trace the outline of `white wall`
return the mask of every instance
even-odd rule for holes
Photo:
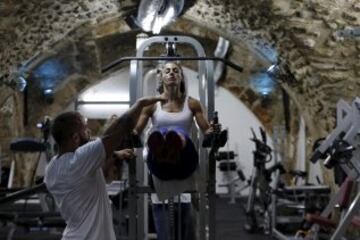
[[[238,99],[234,95],[224,88],[218,87],[215,93],[215,110],[218,111],[219,117],[219,122],[222,124],[223,128],[229,130],[229,137],[228,144],[219,151],[233,151],[238,155],[235,159],[239,168],[243,171],[246,177],[249,178],[251,174],[253,163],[253,156],[252,152],[255,148],[255,144],[250,139],[252,135],[250,128],[253,128],[258,137],[260,137],[259,127],[263,125],[260,122],[252,112]],[[184,71],[187,79],[188,91],[189,95],[198,98],[198,87],[197,76],[195,72],[186,68]],[[217,180],[217,193],[223,193],[227,192],[227,189],[223,187],[218,187],[221,184],[225,183],[238,176],[236,173],[224,174],[217,169],[216,176]],[[268,144],[272,147],[271,137],[267,136]]]
[[[262,125],[256,117],[247,107],[227,90],[223,88],[217,88],[215,100],[216,104],[215,108],[219,113],[219,120],[222,124],[224,128],[228,128],[229,132],[229,137],[228,146],[221,150],[225,151],[228,150],[233,150],[239,156],[235,159],[238,163],[238,168],[241,168],[247,178],[250,177],[253,166],[253,154],[252,152],[255,148],[255,144],[250,139],[252,135],[250,128],[253,128],[258,138],[261,138],[259,128]],[[217,175],[217,182],[222,183],[228,176],[223,176],[218,170]],[[268,144],[272,147],[271,137],[267,136]],[[225,190],[217,189],[220,193]]]

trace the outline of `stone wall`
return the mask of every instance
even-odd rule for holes
[[[291,98],[293,103],[305,119],[308,130],[308,143],[310,147],[315,139],[325,135],[333,128],[335,120],[335,103],[341,98],[350,101],[359,91],[360,64],[358,64],[360,47],[359,40],[339,37],[337,31],[349,26],[359,26],[360,4],[354,0],[339,0],[330,2],[326,0],[297,0],[293,1],[277,0],[241,1],[200,0],[193,3],[182,18],[190,20],[191,26],[186,21],[169,27],[169,31],[178,28],[186,34],[202,35],[206,38],[212,38],[215,33],[226,37],[236,46],[247,46],[249,51],[255,47],[265,50],[270,47],[275,47],[279,53],[282,69],[289,69],[286,75],[279,80]],[[104,39],[111,34],[120,34],[129,31],[123,21],[117,20],[133,11],[139,1],[94,0],[70,1],[66,0],[56,1],[47,0],[41,1],[15,1],[5,0],[0,3],[0,57],[1,81],[9,81],[9,75],[34,56],[55,54],[67,44],[74,47],[77,52],[73,53],[79,68],[79,74],[70,76],[67,81],[70,85],[63,85],[57,91],[55,97],[59,104],[40,108],[43,110],[30,115],[30,121],[34,122],[49,111],[57,112],[79,92],[99,79],[99,66],[104,63],[104,56],[113,50],[109,48],[101,48],[100,38]],[[255,111],[265,124],[271,125],[276,116],[265,108],[257,108],[258,97],[252,93],[250,89],[243,87],[242,77],[236,77],[231,72],[223,79],[222,84],[230,89],[244,101],[249,101],[249,107]],[[239,60],[246,51],[234,51],[230,58]],[[43,104],[40,100],[36,107]],[[77,86],[71,88],[72,83]]]
[[[348,100],[355,96],[359,86],[355,80],[359,73],[359,67],[356,60],[358,56],[359,47],[357,41],[337,37],[335,32],[347,26],[356,26],[359,22],[357,15],[359,8],[357,1],[337,1],[330,3],[326,1],[295,1],[289,2],[281,0],[242,1],[240,5],[237,1],[213,1],[198,1],[185,13],[185,17],[193,20],[201,25],[206,21],[210,28],[230,38],[251,44],[264,39],[277,47],[283,64],[288,65],[296,80],[296,84],[288,89],[295,92],[300,104],[307,107],[304,112],[309,118],[308,126],[313,130],[311,120],[316,114],[323,122],[324,129],[319,131],[314,135],[323,135],[332,127],[334,119],[328,116],[332,114],[334,103],[339,97],[346,96]],[[4,76],[37,53],[51,49],[53,43],[63,38],[74,29],[86,22],[98,23],[111,16],[120,16],[119,11],[132,9],[138,3],[129,1],[79,1],[75,3],[64,0],[55,2],[51,1],[42,1],[40,5],[32,1],[4,1],[1,5],[1,16],[2,46],[8,46],[0,52],[3,60],[1,67]],[[343,80],[348,82],[345,94],[333,92]],[[324,85],[319,90],[318,85]]]
[[[359,3],[355,1],[296,1],[289,2],[281,0],[265,1],[245,1],[240,5],[234,1],[215,1],[201,1],[186,13],[186,17],[201,23],[205,20],[220,32],[233,38],[248,42],[255,42],[259,39],[267,39],[270,44],[274,44],[280,54],[282,64],[287,65],[295,77],[296,82],[287,87],[288,91],[295,92],[291,95],[298,102],[307,120],[311,135],[317,136],[326,134],[333,127],[334,119],[334,109],[336,101],[340,98],[351,100],[357,93],[359,89],[358,78],[358,70],[359,44],[357,39],[345,39],[337,36],[337,31],[349,26],[359,26]],[[322,126],[320,129],[314,127],[314,120]],[[346,86],[341,92],[338,88],[346,82]]]
[[[85,23],[92,23],[96,24],[109,17],[117,17],[121,15],[120,13],[132,8],[135,3],[127,0],[121,1],[111,0],[99,1],[93,0],[71,1],[66,0],[54,1],[50,0],[36,1],[19,0],[19,1],[4,0],[0,4],[0,48],[1,50],[0,55],[2,60],[0,63],[2,81],[6,80],[11,72],[16,71],[17,68],[33,57],[44,52],[52,51],[53,44],[67,37],[72,31]]]
[[[255,1],[244,1],[240,4],[234,1],[214,1],[200,1],[186,13],[186,17],[201,24],[205,21],[216,29],[221,34],[228,36],[233,39],[247,42],[250,46],[260,39],[265,39],[277,49],[279,53],[282,67],[287,67],[294,76],[290,82],[283,78],[282,85],[287,91],[305,119],[308,132],[308,155],[310,154],[312,143],[319,137],[326,136],[334,126],[335,120],[335,110],[336,102],[341,98],[350,101],[359,93],[359,72],[358,68],[359,50],[359,39],[345,39],[338,36],[337,31],[349,26],[359,26],[359,1],[314,1],[310,0],[298,1],[271,0]],[[325,181],[331,182],[330,174],[324,173]]]

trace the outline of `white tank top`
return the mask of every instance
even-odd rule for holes
[[[189,107],[188,98],[188,96],[185,100],[183,108],[181,112],[168,112],[163,110],[160,102],[156,102],[156,109],[154,113],[151,118],[153,130],[154,129],[162,127],[180,127],[190,135],[193,121],[193,114]]]

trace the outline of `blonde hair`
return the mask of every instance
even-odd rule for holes
[[[164,91],[164,89],[162,77],[162,72],[165,67],[166,64],[170,63],[174,64],[180,69],[181,73],[180,91],[182,95],[182,97],[185,97],[186,95],[186,87],[185,83],[184,72],[182,67],[179,63],[172,61],[168,61],[160,65],[159,66],[157,70],[157,71],[159,82],[157,90],[161,95]]]

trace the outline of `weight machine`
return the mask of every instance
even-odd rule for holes
[[[220,187],[226,187],[229,193],[224,196],[230,198],[229,203],[234,205],[236,202],[236,197],[241,197],[241,192],[247,188],[248,188],[248,182],[242,169],[238,169],[238,163],[234,160],[238,155],[233,152],[235,151],[221,151],[217,153],[216,158],[217,161],[220,161],[218,167],[221,172],[223,172],[226,178],[226,182],[217,186]],[[237,190],[238,185],[241,187]],[[232,176],[236,173],[236,177]]]
[[[12,159],[7,189],[1,191],[0,206],[0,219],[5,225],[9,227],[6,238],[9,240],[13,239],[15,233],[18,228],[23,228],[27,229],[34,228],[63,228],[65,224],[55,206],[55,202],[48,192],[44,183],[42,183],[42,179],[36,179],[36,171],[40,160],[43,155],[46,161],[50,162],[51,150],[50,144],[48,141],[50,130],[50,119],[46,117],[43,122],[37,124],[37,127],[41,130],[43,135],[41,140],[33,138],[18,138],[11,142],[10,149],[12,152]],[[27,153],[38,154],[34,168],[31,175],[30,186],[25,188],[13,188],[13,180],[15,172],[15,168],[17,160],[15,156],[19,153]]]
[[[330,192],[329,187],[325,186],[313,186],[309,185],[299,186],[285,186],[281,183],[280,178],[283,174],[291,174],[296,178],[305,177],[306,173],[301,171],[294,171],[286,172],[281,162],[277,158],[277,152],[274,152],[275,159],[273,164],[269,168],[265,165],[272,160],[272,149],[267,145],[266,132],[260,127],[260,132],[261,138],[257,137],[253,129],[251,129],[253,136],[252,140],[255,144],[253,171],[251,178],[250,189],[246,209],[246,217],[247,222],[244,226],[245,230],[251,233],[261,231],[278,239],[285,240],[291,239],[277,229],[277,225],[283,223],[289,224],[294,223],[300,224],[303,220],[303,216],[297,216],[291,215],[279,216],[279,208],[290,210],[303,211],[307,209],[310,204],[311,196],[322,197]],[[262,215],[262,221],[260,221],[258,215]],[[259,197],[256,196],[259,191]],[[275,182],[272,183],[273,177]]]
[[[242,68],[224,59],[215,57],[206,57],[204,49],[198,41],[190,37],[184,36],[154,36],[142,41],[137,50],[136,57],[121,58],[104,67],[101,71],[105,72],[124,61],[131,61],[130,66],[130,105],[134,104],[138,98],[142,97],[144,93],[143,66],[143,61],[148,60],[198,60],[198,66],[199,95],[201,104],[207,109],[208,118],[211,119],[215,109],[214,102],[214,98],[215,84],[213,78],[213,64],[211,60],[217,60],[221,61],[237,70],[242,71]],[[199,200],[199,239],[202,240],[208,239],[215,240],[215,154],[223,142],[223,138],[226,132],[219,135],[215,134],[209,138],[208,144],[205,144],[202,135],[198,133],[199,143],[203,142],[203,148],[199,147],[198,151],[199,155],[200,175],[196,189],[189,189],[189,192],[198,194]],[[148,175],[147,168],[142,157],[142,148],[138,147],[136,151],[139,158],[137,161],[130,161],[129,166],[129,185],[128,189],[129,215],[129,222],[128,239],[133,240],[144,239],[148,239],[148,194],[155,192],[148,185]],[[166,47],[167,57],[144,57],[145,51],[156,44],[161,44]],[[175,54],[176,46],[181,44],[189,46],[193,48],[198,56],[195,57],[180,57]],[[205,147],[210,147],[209,155]]]
[[[255,232],[259,230],[263,230],[265,234],[270,234],[271,228],[271,214],[270,209],[272,189],[270,185],[272,179],[271,175],[279,169],[283,173],[283,168],[281,164],[276,164],[269,168],[266,168],[266,164],[272,160],[272,149],[267,144],[266,132],[260,127],[261,140],[257,137],[253,129],[251,127],[251,131],[253,136],[254,137],[250,139],[255,143],[255,151],[253,151],[254,159],[253,167],[249,189],[249,195],[247,200],[246,211],[246,222],[244,226],[245,230],[251,233]],[[259,202],[263,217],[264,222],[260,225],[258,222],[257,211],[255,207],[255,201],[257,196],[257,192],[259,192]]]
[[[328,136],[316,149],[311,158],[311,162],[315,163],[321,159],[324,160],[324,166],[331,169],[338,164],[348,177],[341,186],[339,191],[335,194],[320,215],[307,216],[313,219],[313,224],[309,231],[308,235],[303,237],[303,239],[318,239],[319,225],[329,220],[328,218],[335,206],[350,194],[348,181],[352,181],[359,182],[360,178],[360,150],[359,146],[360,128],[360,98],[356,97],[350,105],[343,100],[338,101],[337,106],[336,118],[337,120],[336,128]],[[336,240],[343,239],[343,237],[350,224],[352,224],[359,227],[357,214],[360,208],[360,192],[357,188],[357,193],[354,199],[349,206],[347,210],[345,209],[344,213],[339,223],[335,226],[335,230],[330,240]]]

